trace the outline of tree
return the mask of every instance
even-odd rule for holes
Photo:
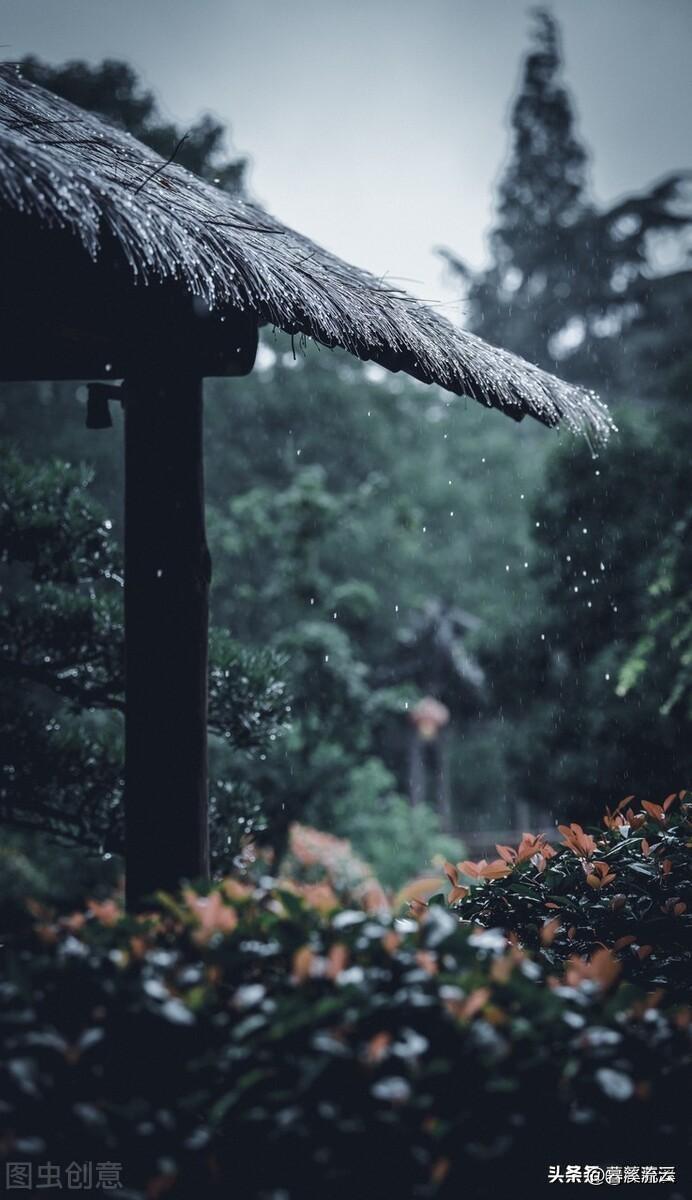
[[[592,211],[586,196],[586,153],[576,136],[571,101],[561,82],[561,55],[556,20],[542,8],[534,12],[533,46],[524,60],[521,86],[511,114],[512,148],[499,188],[495,224],[490,236],[491,266],[476,275],[447,251],[448,264],[468,280],[469,323],[472,330],[549,368],[555,364],[550,341],[573,317],[575,288],[574,233]]]
[[[612,393],[629,387],[640,393],[642,367],[676,371],[681,356],[690,359],[686,332],[692,312],[692,272],[688,269],[690,248],[686,236],[690,226],[689,172],[673,171],[650,187],[599,210],[590,197],[587,182],[587,153],[576,134],[573,104],[561,81],[562,59],[557,21],[546,9],[534,11],[533,44],[524,61],[520,88],[512,109],[512,148],[499,187],[495,224],[490,234],[490,266],[476,273],[450,251],[441,252],[454,273],[462,277],[467,287],[470,329],[492,342],[500,343],[538,364]],[[660,271],[655,251],[664,239],[668,242],[668,257],[677,263],[676,271]]]
[[[512,115],[512,150],[501,183],[488,269],[475,274],[448,254],[448,262],[467,279],[471,329],[571,378],[595,386],[615,406],[620,432],[597,460],[586,448],[568,444],[556,449],[534,494],[525,553],[527,587],[517,592],[509,623],[489,630],[482,653],[491,701],[509,731],[511,774],[517,794],[553,811],[592,813],[613,794],[684,786],[686,643],[684,613],[690,570],[683,547],[689,418],[685,406],[692,378],[692,358],[686,333],[692,313],[692,273],[685,245],[691,219],[685,172],[672,172],[653,185],[601,209],[592,202],[586,186],[586,153],[576,137],[573,106],[560,80],[561,58],[556,21],[540,9]],[[663,270],[659,249],[665,241],[673,269]],[[665,558],[659,563],[660,545],[666,537]]]
[[[660,671],[660,664],[673,657],[672,670],[665,680],[663,692],[658,693],[661,714],[666,718],[674,715],[688,724],[692,722],[692,507],[688,507],[670,531],[663,543],[655,577],[648,587],[648,599],[644,612],[644,631],[638,638],[620,671],[617,688],[618,695],[625,698],[635,689],[649,688]]]
[[[22,74],[83,108],[101,115],[108,121],[124,128],[165,158],[174,155],[176,162],[227,191],[235,195],[244,191],[246,159],[228,157],[226,127],[207,114],[184,131],[164,119],[153,93],[142,86],[134,70],[124,61],[108,59],[93,67],[82,61],[70,61],[56,68],[29,55],[20,62]]]
[[[591,819],[611,798],[634,793],[645,797],[686,785],[690,718],[684,702],[689,630],[684,621],[691,576],[679,530],[661,558],[661,546],[684,496],[687,464],[666,423],[665,412],[646,424],[620,417],[620,433],[603,456],[594,461],[587,448],[563,447],[551,458],[542,489],[532,504],[533,543],[528,558],[538,606],[524,610],[497,645],[487,647],[486,673],[493,679],[493,696],[511,725],[513,775],[519,793],[559,817],[571,811],[580,819]]]
[[[0,563],[3,579],[0,594],[0,665],[2,669],[0,743],[4,768],[0,790],[0,819],[11,827],[43,832],[66,843],[79,845],[93,852],[115,854],[122,851],[122,715],[124,711],[122,577],[119,552],[112,537],[112,523],[89,493],[89,473],[59,462],[25,464],[15,453],[4,453],[0,475]],[[218,867],[239,849],[241,835],[252,830],[257,813],[257,798],[246,788],[232,786],[228,749],[244,755],[260,752],[286,728],[288,708],[281,661],[269,651],[251,652],[232,641],[226,632],[214,630],[211,639],[209,702],[209,729],[216,743],[212,810],[216,824],[214,845]]]

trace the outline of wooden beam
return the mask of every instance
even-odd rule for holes
[[[182,880],[208,876],[207,711],[208,600],[210,563],[205,531],[202,431],[202,381],[198,373],[171,369],[132,372],[125,380],[125,574],[126,762],[125,767],[126,889],[128,907],[135,908],[158,889],[174,890]]]

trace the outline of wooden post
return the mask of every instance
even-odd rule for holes
[[[435,786],[437,807],[440,823],[440,828],[445,832],[449,832],[451,828],[451,812],[448,761],[448,747],[445,729],[441,729],[433,745],[433,751],[435,763]]]
[[[208,876],[207,703],[209,556],[205,533],[202,431],[202,380],[198,373],[169,367],[162,372],[133,372],[125,379],[125,633],[126,705],[125,823],[127,904],[132,909],[158,889],[174,890],[182,879]]]
[[[424,754],[424,748],[422,740],[416,727],[411,727],[409,733],[409,768],[408,772],[409,792],[409,799],[411,807],[415,807],[424,802],[426,789]]]

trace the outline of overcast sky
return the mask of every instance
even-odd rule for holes
[[[475,265],[482,263],[494,185],[507,149],[507,116],[530,23],[524,0],[213,0],[0,0],[0,56],[15,59],[30,51],[54,63],[77,57],[96,62],[105,56],[127,58],[159,96],[166,112],[184,125],[208,109],[231,125],[234,149],[251,157],[251,191],[276,215],[348,259],[398,281],[427,298],[454,304],[433,247],[446,244]],[[562,23],[567,79],[578,107],[580,132],[592,152],[592,180],[596,197],[604,201],[643,186],[669,169],[692,166],[690,139],[692,0],[554,0],[550,6]]]

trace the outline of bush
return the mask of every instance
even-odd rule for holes
[[[556,972],[496,932],[462,925],[442,904],[423,908],[418,920],[338,905],[332,892],[316,883],[255,884],[229,879],[204,894],[188,889],[142,916],[123,915],[116,900],[92,901],[85,911],[62,916],[34,906],[31,926],[8,937],[0,1006],[2,1126],[0,1140],[9,1161],[118,1161],[127,1198],[240,1196],[244,1200],[303,1200],[320,1195],[332,1200],[506,1196],[519,1170],[532,1194],[542,1195],[549,1163],[682,1163],[688,1123],[683,1098],[692,1060],[689,1007],[667,1006],[619,980],[621,966],[610,952],[600,948],[589,962],[574,955]],[[656,1195],[674,1197],[675,1185],[661,1185]]]
[[[612,812],[606,810],[603,829],[586,832],[577,824],[557,827],[563,844],[556,849],[543,838],[525,833],[518,849],[496,846],[500,858],[492,862],[447,864],[452,890],[449,897],[458,914],[467,920],[517,933],[523,945],[538,951],[549,966],[561,966],[572,954],[589,955],[600,946],[611,948],[622,963],[625,977],[646,986],[661,985],[683,998],[689,997],[692,978],[692,805],[684,792],[670,795],[661,805],[645,801],[638,805],[630,795]],[[462,877],[476,880],[470,888],[463,886]]]

